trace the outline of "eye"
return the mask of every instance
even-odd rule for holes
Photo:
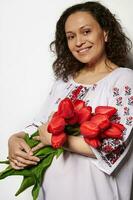
[[[66,38],[67,36],[67,40],[72,40],[74,37],[74,35],[67,35]]]
[[[89,29],[85,30],[83,32],[84,35],[87,35],[92,31]]]

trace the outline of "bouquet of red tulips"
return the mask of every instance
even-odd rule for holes
[[[116,138],[120,139],[122,138],[122,134],[125,128],[122,124],[114,123],[111,120],[114,115],[117,111],[116,108],[109,106],[99,106],[95,108],[95,112],[93,114],[92,111],[92,107],[88,106],[86,106],[84,101],[80,100],[75,100],[77,101],[73,102],[68,98],[66,98],[60,102],[57,113],[55,112],[48,126],[48,130],[52,135],[52,145],[54,148],[58,148],[62,146],[65,142],[67,140],[67,136],[70,135],[82,135],[86,143],[87,143],[92,146],[92,147],[97,148],[101,146],[102,139],[107,138]]]
[[[19,175],[24,176],[20,187],[16,194],[16,196],[22,192],[29,187],[33,186],[32,192],[33,200],[36,200],[38,196],[40,188],[42,184],[44,174],[47,169],[51,164],[54,157],[58,157],[64,151],[63,146],[67,140],[67,136],[71,135],[75,136],[82,135],[86,143],[90,145],[94,148],[99,148],[102,144],[103,139],[108,138],[122,139],[123,135],[124,127],[123,125],[118,123],[114,123],[112,119],[115,115],[117,111],[116,108],[109,106],[100,106],[96,107],[94,114],[92,111],[92,107],[86,105],[83,100],[77,100],[73,102],[68,98],[64,98],[59,104],[57,112],[54,113],[48,125],[48,132],[52,134],[51,140],[52,146],[46,146],[41,149],[36,151],[34,155],[40,157],[40,162],[35,166],[31,166],[24,168],[26,169],[18,170],[12,169],[9,163],[9,160],[5,161],[1,161],[0,163],[8,164],[8,167],[4,171],[0,172],[0,179],[3,179],[9,176],[14,175]],[[31,137],[27,134],[25,136],[25,140],[31,148],[37,145],[39,141],[36,141],[32,138],[40,133],[38,132],[33,133]]]

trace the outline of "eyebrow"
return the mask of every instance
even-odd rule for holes
[[[91,26],[87,24],[85,25],[80,27],[79,29],[82,29],[86,27],[87,26],[88,28],[88,25],[90,29]],[[71,31],[67,31],[66,34],[69,33],[74,33]]]

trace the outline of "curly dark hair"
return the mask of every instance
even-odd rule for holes
[[[72,14],[79,11],[86,12],[90,13],[96,20],[99,23],[100,27],[108,33],[108,40],[105,44],[105,49],[107,57],[109,60],[119,66],[124,66],[127,61],[128,56],[128,52],[129,52],[132,46],[132,44],[128,37],[125,35],[119,22],[113,14],[106,7],[102,5],[98,2],[84,2],[86,3],[77,4],[73,6],[70,7],[63,12],[61,16],[57,22],[55,35],[55,39],[50,45],[50,47],[51,51],[55,52],[57,57],[53,64],[53,69],[56,79],[61,78],[65,81],[67,81],[69,75],[73,75],[77,72],[82,68],[83,68],[85,64],[77,60],[72,54],[69,49],[67,44],[67,40],[65,32],[65,23],[68,17]],[[54,49],[53,51],[53,47],[54,45]]]

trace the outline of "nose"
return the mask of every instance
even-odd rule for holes
[[[85,42],[85,38],[82,37],[84,36],[78,35],[76,38],[76,46],[79,47],[83,45],[84,43],[85,45],[86,40]]]

